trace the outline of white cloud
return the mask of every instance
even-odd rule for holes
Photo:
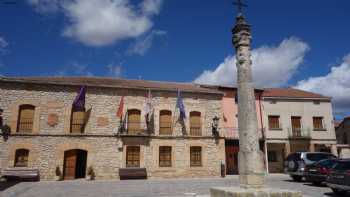
[[[0,48],[4,49],[5,48],[8,46],[8,42],[2,37],[0,37]]]
[[[291,37],[282,41],[279,46],[263,46],[252,51],[253,71],[253,79],[256,86],[275,87],[285,85],[297,70],[298,67],[303,63],[304,57],[309,48],[308,44],[295,37]],[[235,56],[228,56],[214,71],[208,70],[204,71],[195,81],[196,83],[222,85],[235,85],[237,80],[236,71],[236,61]]]
[[[128,48],[127,53],[129,55],[137,54],[140,55],[144,55],[152,46],[154,39],[158,38],[156,37],[161,37],[166,35],[167,34],[165,31],[159,30],[154,30],[144,37],[138,39]]]
[[[160,12],[160,8],[163,0],[144,0],[136,6],[129,2],[131,0],[28,0],[29,4],[33,6],[38,13],[47,13],[59,10],[62,11],[67,18],[68,23],[64,29],[62,35],[76,40],[88,46],[106,46],[128,38],[136,38],[142,35],[151,29],[153,25],[152,17]]]
[[[332,100],[335,108],[335,112],[340,114],[350,112],[350,58],[350,54],[349,54],[343,58],[343,62],[340,65],[332,67],[330,72],[323,76],[315,77],[311,77],[307,79],[298,82],[295,87],[303,90],[310,91],[322,94],[333,98]]]
[[[63,0],[28,0],[28,3],[34,7],[37,12],[44,14],[58,11],[60,5],[59,3]]]
[[[150,30],[153,25],[151,17],[159,12],[159,6],[161,1],[153,1],[147,0],[143,2],[141,8],[138,9],[131,5],[128,0],[78,0],[74,1],[68,1],[63,4],[64,12],[68,18],[69,24],[64,31],[62,35],[73,38],[89,46],[102,46],[111,44],[129,38],[135,38]]]
[[[110,65],[107,65],[108,70],[109,68],[109,74],[113,76],[114,77],[118,77],[118,78],[122,76],[122,66],[120,65],[115,65],[109,64]]]

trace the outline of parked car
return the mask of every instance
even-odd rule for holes
[[[325,159],[310,165],[307,165],[305,169],[305,177],[306,181],[311,182],[316,185],[319,185],[325,182],[328,177],[329,173],[332,168],[338,161],[337,159]]]
[[[331,159],[336,158],[336,156],[330,153],[320,152],[295,152],[297,153],[293,153],[289,154],[284,163],[285,171],[285,173],[289,174],[295,182],[296,181],[301,181],[305,175],[305,168],[306,166],[314,164],[314,163],[324,159]]]
[[[335,165],[330,172],[327,180],[326,181],[327,186],[331,188],[335,194],[343,196],[345,195],[345,193],[350,191],[350,160],[348,159],[346,160],[339,160]]]

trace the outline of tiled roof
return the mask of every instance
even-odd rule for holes
[[[185,92],[193,92],[206,93],[223,94],[220,91],[209,88],[202,87],[198,85],[191,83],[164,82],[158,81],[134,80],[122,79],[103,77],[0,77],[0,82],[15,82],[20,83],[43,84],[66,85],[81,86],[81,85],[97,87],[106,87],[138,89],[165,90],[163,91],[175,91],[179,90]]]
[[[297,98],[304,99],[302,98],[311,99],[326,99],[330,100],[332,98],[318,94],[301,90],[292,88],[266,88],[262,95],[264,97],[271,97],[290,98]]]

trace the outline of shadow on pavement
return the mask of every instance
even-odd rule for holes
[[[306,183],[304,185],[306,186],[317,187],[323,188],[328,187],[324,184],[321,184],[317,185],[310,183]]]
[[[3,181],[1,182],[0,183],[0,191],[3,191],[21,182],[19,181]]]

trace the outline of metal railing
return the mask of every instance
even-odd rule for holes
[[[310,129],[300,128],[288,128],[288,134],[289,138],[311,138],[311,134]]]
[[[239,139],[239,128],[237,127],[224,127],[221,129],[225,132],[222,133],[224,133],[224,137],[226,138]],[[257,132],[259,136],[259,138],[261,138],[265,137],[265,129],[263,128],[258,128],[258,131]]]
[[[153,125],[152,123],[147,124],[144,122],[128,122],[126,125],[122,124],[119,129],[118,133],[124,135],[148,135],[152,134],[154,130]]]

